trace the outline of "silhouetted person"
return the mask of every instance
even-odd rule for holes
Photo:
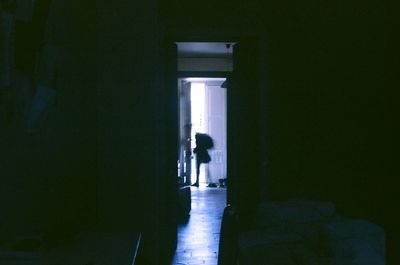
[[[208,163],[212,160],[207,150],[213,148],[213,141],[211,137],[209,135],[201,133],[196,133],[195,138],[196,142],[196,146],[193,151],[196,155],[196,182],[191,186],[199,186],[200,165],[203,163]]]

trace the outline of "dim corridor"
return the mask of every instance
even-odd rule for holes
[[[226,189],[222,188],[208,188],[199,186],[200,188],[191,187],[192,199],[192,209],[188,220],[186,224],[181,224],[178,228],[178,245],[172,265],[198,265],[202,264],[213,265],[217,265],[218,259],[218,248],[222,216],[224,208],[226,204]]]

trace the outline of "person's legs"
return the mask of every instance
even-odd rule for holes
[[[200,168],[200,163],[197,159],[196,161],[196,181],[193,185],[192,183],[192,186],[197,186],[197,187],[199,186],[199,182]]]
[[[199,179],[200,171],[200,167],[201,163],[199,162],[197,162],[196,165],[196,182],[198,186],[199,184]]]

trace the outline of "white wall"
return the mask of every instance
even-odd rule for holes
[[[212,160],[209,164],[208,176],[207,181],[213,183],[218,183],[220,178],[226,178],[227,152],[227,141],[226,137],[227,132],[226,121],[227,116],[226,109],[226,88],[220,88],[222,81],[220,83],[210,82],[206,83],[206,105],[208,134],[214,139],[214,148],[209,151]]]
[[[178,61],[178,71],[232,71],[232,59],[222,58],[179,58]]]

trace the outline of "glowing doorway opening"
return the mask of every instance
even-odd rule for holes
[[[196,157],[193,151],[196,146],[195,137],[196,133],[204,133],[209,135],[213,139],[214,147],[208,150],[211,160],[208,164],[202,163],[200,167],[199,181],[200,185],[219,184],[220,180],[226,179],[227,163],[227,112],[226,108],[227,104],[227,90],[220,86],[227,78],[195,78],[191,77],[178,79],[179,100],[180,142],[178,168],[179,181],[187,186],[196,182]]]
[[[192,82],[191,85],[191,94],[190,98],[191,102],[191,119],[192,123],[191,140],[192,138],[191,145],[192,151],[196,145],[194,140],[196,133],[207,133],[206,110],[206,88],[205,83],[197,82]],[[199,179],[200,183],[206,183],[206,169],[208,166],[207,164],[203,164],[200,168],[200,175]],[[195,172],[196,164],[196,160],[192,158],[192,165],[191,180],[193,184],[196,180],[196,170]]]

